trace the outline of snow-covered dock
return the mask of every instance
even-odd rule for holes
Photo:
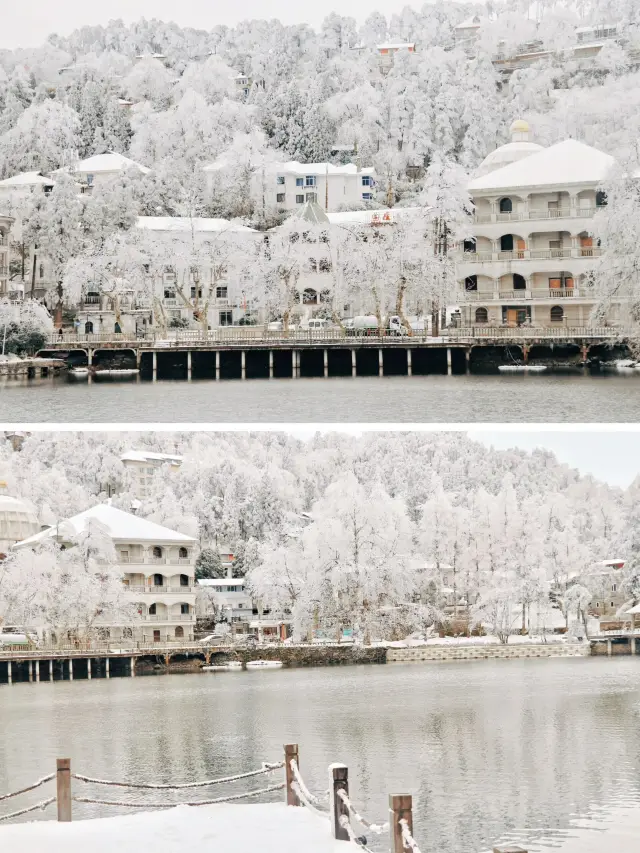
[[[360,849],[355,843],[335,840],[332,836],[329,822],[304,808],[290,808],[284,804],[223,804],[198,807],[181,806],[164,811],[69,822],[43,821],[17,824],[0,827],[0,849],[24,853],[28,851],[46,851],[50,853],[111,853],[116,849],[121,853],[182,853],[189,850],[216,850],[246,853],[347,853]]]

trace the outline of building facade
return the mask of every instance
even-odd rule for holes
[[[0,214],[0,298],[8,298],[10,295],[9,261],[10,255],[10,237],[11,227],[14,221],[12,217]]]
[[[125,593],[125,601],[135,606],[136,616],[131,622],[117,624],[106,622],[99,624],[100,637],[117,643],[131,641],[148,644],[182,643],[193,641],[196,615],[195,562],[197,555],[197,541],[193,538],[103,503],[17,543],[16,548],[34,547],[46,539],[53,539],[63,547],[73,547],[75,535],[81,533],[89,522],[97,521],[106,528],[113,544],[117,565],[121,571]]]
[[[460,307],[463,325],[515,326],[530,324],[537,327],[585,327],[595,302],[589,274],[601,250],[592,236],[593,215],[607,200],[599,187],[614,163],[612,156],[572,139],[544,148],[529,141],[529,128],[526,122],[516,121],[512,126],[512,142],[489,154],[468,186],[475,207],[473,238],[466,241],[457,258]],[[622,320],[622,307],[618,306],[618,316],[612,316],[613,323]]]
[[[141,499],[148,497],[151,485],[160,470],[164,470],[168,473],[172,473],[178,470],[182,464],[183,457],[178,455],[165,454],[142,451],[129,451],[120,457],[125,469],[131,473],[131,487],[136,498]]]

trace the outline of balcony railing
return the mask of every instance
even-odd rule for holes
[[[192,561],[188,558],[178,557],[151,557],[144,555],[137,556],[135,555],[127,555],[117,554],[118,563],[128,564],[145,565],[190,565]]]
[[[163,585],[125,584],[126,592],[152,594],[156,595],[165,594],[179,594],[185,592],[193,592],[196,588],[196,584],[190,583],[186,585]]]
[[[460,263],[480,263],[522,261],[574,258],[586,258],[599,257],[602,251],[601,247],[579,247],[577,248],[558,248],[522,250],[491,252],[459,252],[456,256],[456,260]]]
[[[543,299],[559,299],[577,297],[589,298],[589,293],[574,287],[575,288],[547,288],[496,290],[488,291],[473,291],[461,290],[459,300],[461,302],[485,302],[501,300],[508,300],[513,301]]]
[[[591,206],[589,207],[566,207],[546,210],[544,209],[539,210],[533,209],[526,211],[498,212],[499,213],[476,213],[473,218],[474,222],[478,224],[486,224],[494,222],[498,223],[529,220],[539,220],[569,218],[592,218],[597,209],[596,207]]]
[[[139,618],[143,621],[156,622],[195,622],[195,613],[191,614],[170,614],[168,613],[164,615],[160,614],[141,614]]]

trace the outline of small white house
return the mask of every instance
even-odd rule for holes
[[[218,621],[222,621],[231,624],[251,621],[253,617],[253,605],[251,597],[245,589],[245,578],[226,577],[224,578],[205,578],[197,581],[197,591],[196,602],[197,614],[199,618],[210,618],[217,617]]]
[[[148,174],[150,169],[116,152],[109,152],[92,156],[76,164],[71,168],[70,172],[81,184],[83,192],[88,192],[95,185],[107,182],[120,174],[127,169],[135,168],[144,174]]]
[[[328,163],[303,164],[295,161],[277,165],[267,179],[266,200],[267,205],[285,211],[291,211],[301,208],[306,202],[315,202],[326,212],[361,205],[363,201],[374,201],[376,192],[375,171],[373,167],[360,168],[354,163],[338,166]]]

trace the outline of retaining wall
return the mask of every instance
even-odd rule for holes
[[[531,644],[485,645],[436,645],[408,648],[387,648],[387,662],[426,661],[476,660],[483,659],[509,659],[589,656],[591,652],[589,642],[579,643],[571,643]]]

